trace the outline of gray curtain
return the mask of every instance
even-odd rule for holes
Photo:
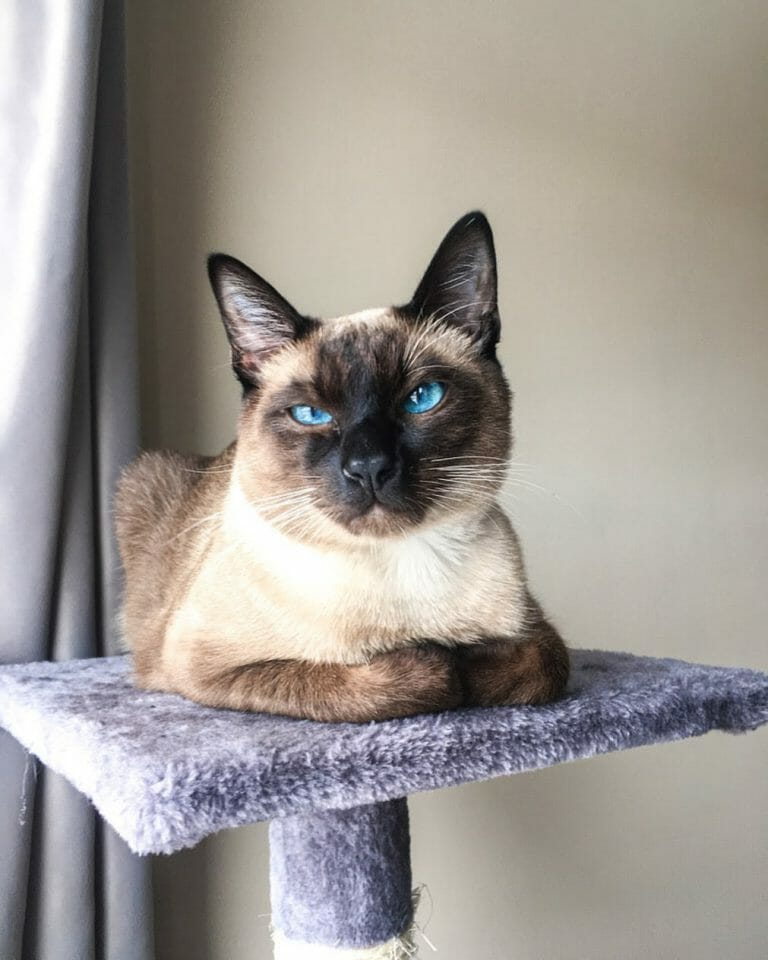
[[[4,0],[0,14],[0,268],[2,303],[0,326],[0,659],[4,662],[93,656],[116,652],[115,620],[119,572],[112,535],[110,501],[117,471],[135,452],[137,441],[137,385],[132,266],[128,227],[123,2],[91,0]],[[35,764],[9,736],[0,733],[0,959],[13,960],[149,960],[153,955],[149,861],[136,858],[69,784]]]

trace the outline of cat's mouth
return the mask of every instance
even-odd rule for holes
[[[391,537],[405,534],[411,528],[418,523],[421,518],[413,515],[413,511],[384,503],[374,498],[369,504],[360,509],[353,515],[342,518],[342,524],[348,531],[357,536],[382,537]]]

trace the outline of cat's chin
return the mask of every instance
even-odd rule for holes
[[[346,530],[357,538],[364,539],[368,538],[377,539],[402,537],[407,535],[419,524],[412,516],[385,506],[376,503],[363,513],[344,521],[343,525]]]

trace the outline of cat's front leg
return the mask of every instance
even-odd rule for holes
[[[276,660],[260,661],[224,668],[214,668],[201,662],[190,667],[176,682],[177,691],[198,702],[215,707],[264,712],[328,722],[361,722],[378,721],[447,709],[460,705],[462,692],[455,655],[452,651],[433,645],[405,648],[378,655],[365,664],[322,663],[299,660]]]
[[[483,643],[459,648],[459,667],[465,689],[465,704],[471,706],[496,706],[522,704],[544,704],[555,700],[564,694],[569,675],[569,657],[564,643],[555,629],[543,618],[527,627],[521,637],[512,639],[498,639]]]

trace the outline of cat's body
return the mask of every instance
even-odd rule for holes
[[[364,312],[322,323],[299,316],[275,291],[237,262],[221,257],[211,276],[232,342],[234,367],[246,389],[238,441],[216,458],[183,458],[174,454],[145,454],[125,472],[117,502],[118,532],[127,580],[123,619],[139,682],[146,687],[176,691],[205,703],[333,720],[377,719],[468,703],[543,702],[560,694],[567,678],[566,650],[529,593],[516,536],[496,500],[510,446],[509,391],[495,359],[495,267],[492,296],[479,288],[470,257],[476,248],[479,272],[493,247],[485,220],[464,218],[453,230],[434,261],[421,285],[423,305]],[[462,322],[445,322],[431,302],[452,278],[457,286],[472,281]]]

